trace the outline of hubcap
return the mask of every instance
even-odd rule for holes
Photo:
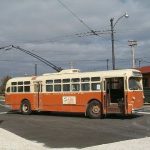
[[[28,105],[24,104],[22,110],[23,108],[23,112],[27,112],[28,110]]]
[[[97,106],[93,106],[92,111],[93,113],[98,114],[100,111],[100,107],[96,105]]]

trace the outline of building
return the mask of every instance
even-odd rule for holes
[[[145,101],[146,102],[150,103],[150,66],[145,66],[143,67],[142,67],[139,69],[141,72],[143,76],[143,85],[144,89]]]

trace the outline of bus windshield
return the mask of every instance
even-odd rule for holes
[[[141,78],[137,77],[130,77],[129,80],[129,89],[132,90],[142,90]]]

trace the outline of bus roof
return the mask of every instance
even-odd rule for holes
[[[87,72],[80,72],[80,70],[78,69],[67,69],[65,70],[60,71],[62,72],[54,73],[47,73],[40,76],[36,76],[22,77],[18,77],[10,79],[9,82],[26,81],[36,81],[34,80],[40,81],[46,79],[58,79],[69,78],[73,78],[90,77],[98,77],[96,76],[102,77],[106,77],[104,78],[111,77],[116,77],[133,76],[142,77],[142,76],[139,70],[134,69],[130,69],[114,70],[103,71]]]
[[[141,74],[139,70],[134,69],[130,69],[116,70],[101,71],[87,72],[80,72],[80,70],[76,69],[66,69],[68,70],[63,70],[60,72],[56,73],[52,73],[44,74],[41,76],[38,77],[45,77],[47,76],[51,78],[60,77],[62,76],[62,78],[66,77],[67,78],[76,76],[81,77],[87,77],[85,76],[89,77],[94,76],[109,77],[117,77],[121,76],[121,77],[126,75],[131,76],[141,76]]]

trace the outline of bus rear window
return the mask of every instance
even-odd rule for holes
[[[9,93],[10,91],[10,87],[8,87],[6,91]]]
[[[17,85],[17,82],[12,82],[11,85]]]

